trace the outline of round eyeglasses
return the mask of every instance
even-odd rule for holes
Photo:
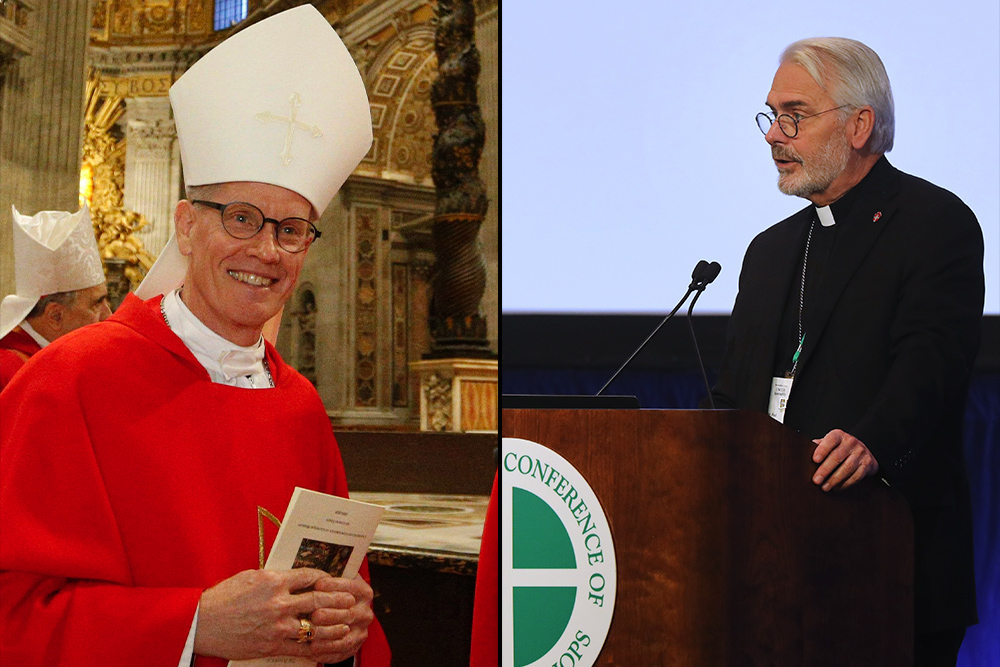
[[[275,224],[275,238],[278,245],[287,252],[294,253],[305,251],[313,241],[321,236],[321,232],[309,221],[296,217],[287,218],[281,221],[265,217],[262,211],[254,205],[244,202],[232,202],[225,204],[202,200],[192,200],[192,204],[200,204],[220,211],[223,228],[232,236],[239,239],[248,239],[254,237],[267,222]]]
[[[798,133],[798,123],[806,119],[811,118],[844,108],[850,105],[843,105],[830,109],[808,116],[800,116],[797,114],[780,114],[776,118],[774,112],[761,112],[756,115],[756,119],[758,126],[762,133],[766,135],[774,123],[777,122],[780,129],[785,136],[789,138],[795,138]]]

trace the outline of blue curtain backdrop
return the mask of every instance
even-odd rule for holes
[[[959,667],[997,667],[1000,663],[1000,373],[980,372],[973,376],[965,418],[965,455],[972,493],[978,604],[980,623],[968,630],[958,661]],[[604,393],[635,395],[643,408],[694,409],[705,396],[704,382],[699,372],[667,372],[650,369],[625,370]],[[504,394],[595,394],[609,378],[614,369],[524,368],[505,368],[501,369],[501,389]]]

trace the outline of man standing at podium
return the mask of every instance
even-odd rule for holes
[[[857,41],[837,37],[797,41],[784,51],[758,124],[772,150],[780,192],[808,199],[812,204],[758,235],[747,250],[727,337],[727,348],[714,394],[717,406],[765,411],[814,440],[815,482],[825,491],[838,491],[876,475],[906,497],[913,511],[915,543],[915,656],[917,665],[955,665],[966,627],[976,623],[970,496],[963,458],[961,427],[971,370],[978,349],[984,296],[982,232],[972,211],[954,194],[895,169],[883,155],[893,147],[894,111],[890,83],[878,54]]]

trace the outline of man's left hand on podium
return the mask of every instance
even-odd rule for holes
[[[823,491],[842,490],[852,486],[868,476],[876,474],[879,468],[878,462],[867,447],[858,439],[839,429],[834,429],[824,437],[813,441],[817,446],[813,454],[813,462],[820,464],[812,479],[814,483],[821,486]]]

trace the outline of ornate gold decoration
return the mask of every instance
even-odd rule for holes
[[[445,431],[450,430],[452,418],[452,383],[450,378],[444,377],[435,372],[425,378],[423,389],[425,394],[427,409],[427,417],[429,430],[436,431]]]
[[[138,212],[123,210],[123,200],[126,141],[115,136],[115,124],[124,112],[123,97],[106,95],[101,88],[99,75],[94,74],[88,79],[86,90],[87,97],[83,154],[81,173],[81,204],[89,203],[95,233],[102,259],[118,258],[126,261],[124,272],[133,288],[137,287],[155,259],[146,251],[142,242],[134,233],[149,222]]]
[[[498,361],[494,359],[427,359],[411,363],[411,370],[419,375],[421,396],[420,419],[421,431],[480,432],[496,432],[498,423]]]
[[[94,0],[91,26],[91,41],[116,45],[159,44],[171,42],[183,42],[188,36],[207,37],[212,36],[211,11],[208,0]]]
[[[437,57],[434,50],[433,10],[424,12],[400,11],[393,15],[389,27],[375,35],[361,40],[351,53],[365,73],[371,108],[374,138],[372,149],[358,168],[357,173],[424,185],[431,185],[431,168],[430,159],[436,127],[430,96],[432,85],[437,73]]]
[[[437,57],[431,56],[425,60],[416,73],[399,106],[386,157],[390,171],[411,174],[417,183],[429,182],[431,173],[431,155],[433,148],[433,140],[437,130],[430,97],[430,93],[437,70]]]
[[[109,97],[163,97],[168,95],[169,88],[172,84],[172,78],[170,73],[154,73],[152,74],[141,74],[124,77],[102,77],[100,81],[101,93]]]
[[[30,13],[35,9],[35,2],[23,0],[0,0],[0,68],[5,67],[8,63],[33,52],[35,44],[32,35],[32,22],[29,18]]]

